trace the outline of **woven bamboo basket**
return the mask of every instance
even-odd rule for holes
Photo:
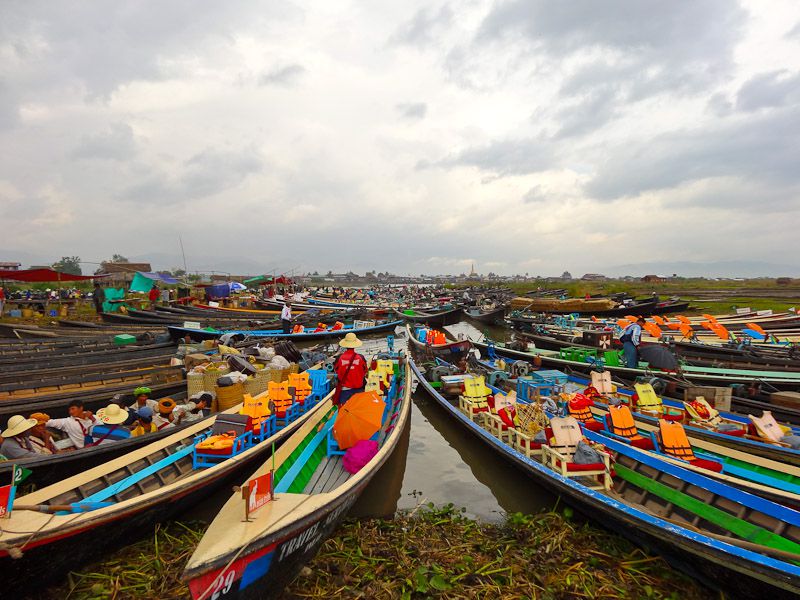
[[[217,411],[223,411],[234,407],[243,402],[245,390],[244,384],[238,383],[231,386],[221,387],[217,386],[215,390],[216,394]]]
[[[204,374],[204,389],[212,392],[215,388],[216,384],[218,378],[228,374],[230,372],[230,368],[224,363],[218,363],[214,365],[215,369],[213,370],[206,370]]]
[[[187,375],[187,391],[188,397],[206,390],[204,373],[189,372]]]
[[[268,373],[262,371],[253,376],[249,377],[248,378],[244,385],[245,392],[253,396],[260,394],[267,391],[269,379],[267,376]]]

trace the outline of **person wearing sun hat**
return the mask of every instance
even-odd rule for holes
[[[58,449],[54,444],[52,436],[45,426],[50,419],[49,415],[45,413],[37,412],[30,415],[30,418],[37,420],[37,425],[32,428],[30,433],[29,440],[33,448],[38,454],[49,455],[58,453]]]
[[[92,446],[128,439],[132,435],[123,426],[129,418],[129,411],[125,408],[120,406],[119,403],[113,401],[109,405],[97,411],[96,416],[98,423],[92,428],[92,434],[94,441]]]
[[[7,428],[0,433],[3,439],[2,445],[0,445],[0,454],[7,459],[25,458],[38,456],[30,441],[29,437],[32,429],[38,424],[38,420],[31,418],[26,419],[23,415],[14,415],[8,419]]]
[[[368,367],[365,357],[355,351],[355,348],[360,347],[362,343],[353,332],[348,332],[344,338],[339,342],[339,346],[346,350],[336,359],[334,370],[337,376],[337,384],[333,402],[341,406],[351,397],[358,392],[363,391]]]

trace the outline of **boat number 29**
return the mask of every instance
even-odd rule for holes
[[[226,573],[223,573],[218,576],[214,582],[213,587],[213,593],[210,598],[210,600],[216,600],[230,591],[235,577],[235,569],[232,569]]]

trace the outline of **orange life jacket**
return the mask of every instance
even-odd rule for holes
[[[288,392],[288,382],[283,382],[279,383],[275,382],[268,382],[268,391],[269,399],[274,405],[274,411],[276,415],[281,418],[285,416],[287,409],[292,405],[292,398]]]
[[[294,394],[295,400],[301,404],[304,404],[305,400],[311,393],[312,389],[309,383],[309,376],[307,372],[302,373],[290,373],[288,377],[288,387],[294,388]]]
[[[629,439],[636,439],[639,435],[631,412],[629,407],[624,405],[618,406],[619,407],[610,405],[608,414],[610,423],[610,431],[615,435]]]
[[[672,422],[660,419],[659,423],[661,443],[663,451],[667,454],[683,460],[690,461],[694,460],[695,456],[682,425],[676,422]]]
[[[591,400],[582,394],[576,394],[568,403],[569,414],[581,422],[586,423],[594,420],[590,407],[593,403]]]

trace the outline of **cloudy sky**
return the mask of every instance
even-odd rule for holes
[[[474,260],[481,272],[548,274],[602,271],[611,265],[659,261],[754,260],[797,265],[800,246],[800,2],[734,0],[560,0],[307,2],[207,1],[61,2],[6,0],[0,22],[0,260],[13,259],[13,253],[51,257],[78,254],[89,263],[120,254],[154,257],[161,267],[179,266],[178,234],[183,238],[190,270],[230,264],[249,271],[387,269],[403,273],[464,272]]]

